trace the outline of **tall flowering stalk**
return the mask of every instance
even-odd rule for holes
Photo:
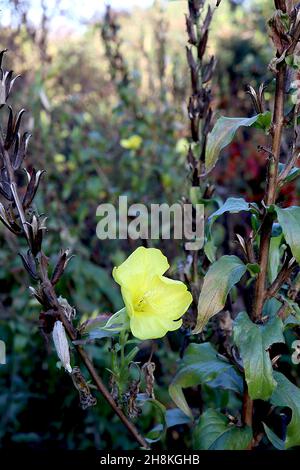
[[[283,188],[300,176],[298,165],[299,155],[298,131],[299,127],[299,104],[295,98],[295,84],[292,80],[299,72],[298,54],[300,37],[300,15],[298,6],[288,0],[275,0],[273,14],[269,22],[270,35],[276,52],[269,65],[269,71],[273,74],[275,87],[273,103],[266,103],[264,96],[265,83],[256,90],[250,86],[249,90],[254,106],[254,115],[250,117],[219,117],[211,131],[204,135],[206,145],[200,165],[192,153],[190,158],[196,181],[200,174],[210,172],[218,162],[220,153],[232,140],[240,127],[256,128],[267,135],[266,145],[258,148],[266,155],[266,175],[265,194],[263,200],[258,204],[247,201],[241,197],[230,197],[209,216],[206,225],[205,245],[212,254],[214,224],[220,216],[232,213],[244,213],[249,223],[245,236],[237,235],[240,246],[238,253],[219,256],[214,252],[215,257],[205,276],[198,301],[197,322],[193,332],[205,342],[190,344],[185,353],[181,366],[170,387],[170,394],[177,405],[193,420],[194,415],[183,393],[183,387],[204,385],[212,389],[222,387],[238,399],[241,407],[234,407],[230,400],[221,409],[201,403],[200,408],[204,408],[193,429],[195,449],[227,449],[234,450],[251,449],[268,443],[279,449],[286,449],[300,445],[299,428],[300,389],[293,383],[294,376],[292,371],[286,376],[286,367],[282,367],[281,351],[291,349],[290,369],[298,360],[298,342],[290,344],[286,331],[291,329],[292,334],[296,335],[294,328],[299,323],[300,206],[286,207],[278,202]],[[217,349],[210,343],[210,320],[217,314],[225,309],[225,304],[231,315],[233,323],[229,346],[225,351],[220,348],[219,342],[215,341]],[[241,282],[253,308],[241,312],[241,302],[234,304],[233,288]],[[188,30],[198,10],[201,1],[188,1],[191,19],[187,20]],[[192,78],[197,78],[194,56],[188,52]],[[192,129],[196,139],[198,130],[197,114],[193,110]],[[193,44],[196,40],[192,29],[189,35]],[[283,142],[286,138],[288,151],[284,151]],[[280,426],[278,426],[278,407],[280,407]],[[290,407],[290,415],[281,408]]]
[[[205,158],[207,143],[207,138],[212,126],[212,119],[213,115],[211,82],[217,61],[214,56],[208,57],[207,48],[210,28],[213,17],[214,11],[206,0],[188,0],[188,13],[186,17],[186,27],[188,38],[188,46],[186,47],[187,61],[190,72],[191,94],[188,101],[188,115],[190,123],[191,142],[188,149],[187,160],[190,170],[190,197],[192,204],[200,201],[209,201],[214,191],[214,186],[209,180],[205,165]],[[188,254],[184,272],[189,282],[196,303],[199,295],[199,282],[201,278],[199,274],[199,265],[203,268],[203,273],[210,263],[207,255],[196,250]],[[191,319],[191,326],[195,320],[195,312]],[[219,0],[216,5],[220,4]]]

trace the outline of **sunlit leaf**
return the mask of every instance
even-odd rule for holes
[[[245,273],[247,269],[246,265],[236,256],[223,256],[210,267],[205,277],[198,304],[198,312],[197,323],[193,333],[197,333],[201,332],[211,317],[221,311],[224,307],[228,294],[234,285],[238,282]]]

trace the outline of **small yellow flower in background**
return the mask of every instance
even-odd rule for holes
[[[159,249],[139,247],[118,267],[113,269],[113,276],[116,282],[121,286],[121,290],[126,309],[130,320],[130,327],[133,335],[141,340],[161,338],[169,331],[177,330],[182,324],[181,316],[186,312],[192,301],[192,296],[185,285],[180,281],[172,280],[162,275],[169,269],[169,264],[167,259]]]
[[[138,135],[133,135],[127,139],[122,139],[120,142],[120,144],[123,148],[131,150],[137,150],[141,147],[142,143],[142,138]]]

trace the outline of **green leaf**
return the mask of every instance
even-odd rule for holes
[[[257,119],[251,127],[252,127],[268,132],[269,128],[270,128],[272,119],[272,115],[270,111],[266,111],[266,112],[259,114]]]
[[[252,276],[256,276],[260,271],[260,265],[256,263],[248,263],[247,265],[247,269],[251,275]]]
[[[142,399],[137,403],[143,406],[149,406],[153,407],[154,416],[160,421],[149,431],[145,437],[146,441],[150,443],[154,443],[159,441],[165,433],[167,428],[166,415],[166,408],[162,403],[155,399],[147,397],[146,399]],[[142,398],[139,395],[138,398]]]
[[[119,333],[128,329],[129,321],[128,315],[125,307],[120,310],[110,317],[106,319],[100,316],[98,320],[97,318],[88,322],[82,327],[81,334],[83,337],[87,335],[89,340],[101,339],[111,337]],[[80,344],[82,343],[81,339],[78,341],[73,344]]]
[[[284,236],[286,241],[290,247],[293,255],[299,264],[300,262],[300,207],[294,206],[283,209],[276,206],[276,210],[278,218],[278,221],[282,228]]]
[[[216,260],[217,247],[215,245],[213,240],[211,239],[207,241],[204,246],[204,252],[210,262],[210,263],[214,263]]]
[[[280,265],[280,261],[281,255],[280,248],[282,240],[282,234],[278,235],[280,236],[273,237],[271,238],[270,243],[269,255],[268,266],[268,274],[269,282],[271,283],[276,279],[279,269]]]
[[[262,423],[266,434],[269,440],[273,445],[276,449],[280,450],[284,450],[285,448],[285,442],[280,439],[265,423]]]
[[[286,328],[290,327],[299,326],[300,324],[300,309],[299,305],[295,302],[288,298],[285,299],[287,306],[287,313],[289,314],[286,319],[285,317],[284,323],[284,327]],[[295,283],[300,281],[299,280],[300,276],[298,273]]]
[[[169,392],[171,397],[176,404],[185,414],[193,419],[191,411],[187,403],[183,393],[183,388],[190,387],[205,383],[213,387],[228,388],[238,393],[242,393],[243,385],[241,376],[237,372],[234,367],[230,364],[226,358],[219,355],[209,342],[200,344],[191,344],[189,345],[181,362],[181,366],[173,380],[169,388]],[[218,382],[214,381],[219,378]]]
[[[250,204],[246,202],[243,198],[239,198],[229,197],[225,202],[219,209],[209,216],[208,221],[208,227],[209,233],[211,232],[211,228],[216,219],[222,215],[227,212],[233,213],[237,213],[243,211],[249,211],[251,208]]]
[[[193,434],[193,446],[194,450],[246,450],[252,439],[252,431],[250,427],[238,427],[230,422],[223,414],[213,409],[209,409],[201,415],[198,423],[195,428]]]
[[[278,372],[274,372],[274,376],[277,382],[277,387],[274,392],[271,398],[271,403],[276,406],[289,407],[292,411],[292,418],[287,428],[287,434],[285,444],[285,449],[295,446],[300,445],[300,389],[292,383],[282,374]]]
[[[166,420],[167,428],[184,424],[188,424],[191,423],[191,419],[181,410],[178,408],[171,408],[173,409],[168,409],[166,412]]]
[[[234,339],[235,343],[238,347],[241,356],[243,360],[246,381],[248,385],[249,394],[252,399],[260,399],[265,400],[269,399],[276,386],[276,382],[273,377],[273,372],[272,365],[268,350],[273,343],[284,343],[283,331],[283,325],[281,319],[277,317],[272,318],[264,325],[258,325],[252,322],[246,312],[241,312],[236,319],[234,323]]]
[[[205,276],[203,285],[199,299],[198,306],[198,314],[197,323],[193,333],[197,333],[201,332],[211,317],[213,316],[222,310],[225,304],[228,293],[236,283],[240,281],[241,278],[245,273],[247,269],[246,265],[236,256],[227,256],[222,257],[212,265]]]
[[[300,176],[300,168],[296,167],[295,167],[291,169],[291,170],[288,174],[284,180],[285,183],[289,183],[294,181],[294,180]],[[279,171],[282,172],[285,168],[286,165],[281,163],[279,165]]]
[[[230,143],[238,129],[243,126],[251,127],[255,127],[266,130],[270,125],[271,119],[271,115],[270,111],[265,113],[256,115],[250,118],[238,118],[220,117],[217,121],[214,127],[208,136],[205,159],[206,172],[209,172],[215,165],[222,149]]]
[[[216,258],[216,253],[217,249],[214,243],[212,236],[212,227],[215,221],[223,214],[228,212],[233,213],[246,212],[254,209],[255,204],[251,204],[247,202],[242,198],[229,197],[225,202],[218,210],[212,213],[208,219],[205,229],[206,233],[206,242],[204,246],[204,251],[206,255],[211,263],[215,262]]]

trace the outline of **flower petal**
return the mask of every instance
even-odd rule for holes
[[[136,314],[130,320],[130,326],[132,334],[137,338],[142,340],[153,339],[157,339],[165,336],[168,331],[172,331],[176,330],[180,328],[182,324],[182,320],[174,321],[170,320],[166,318],[164,319],[154,315],[150,315]]]
[[[156,275],[162,275],[168,270],[169,264],[167,259],[159,249],[151,248],[139,247],[118,267],[113,269],[113,276],[116,282],[120,285],[132,286],[133,281],[139,280],[139,284],[146,284]]]
[[[149,339],[161,338],[169,331],[173,331],[179,328],[182,324],[181,318],[188,308],[192,301],[192,296],[185,285],[181,282],[168,279],[162,275],[169,267],[167,259],[159,249],[139,247],[130,255],[128,259],[117,268],[113,269],[113,276],[116,282],[120,284],[123,298],[130,321],[130,327],[134,336],[142,340]]]
[[[151,288],[147,293],[146,299],[147,305],[147,310],[148,314],[152,313],[157,315],[161,318],[176,320],[180,318],[187,310],[192,302],[192,295],[187,289],[186,285],[180,281],[172,280],[162,276],[156,276],[152,279]]]

